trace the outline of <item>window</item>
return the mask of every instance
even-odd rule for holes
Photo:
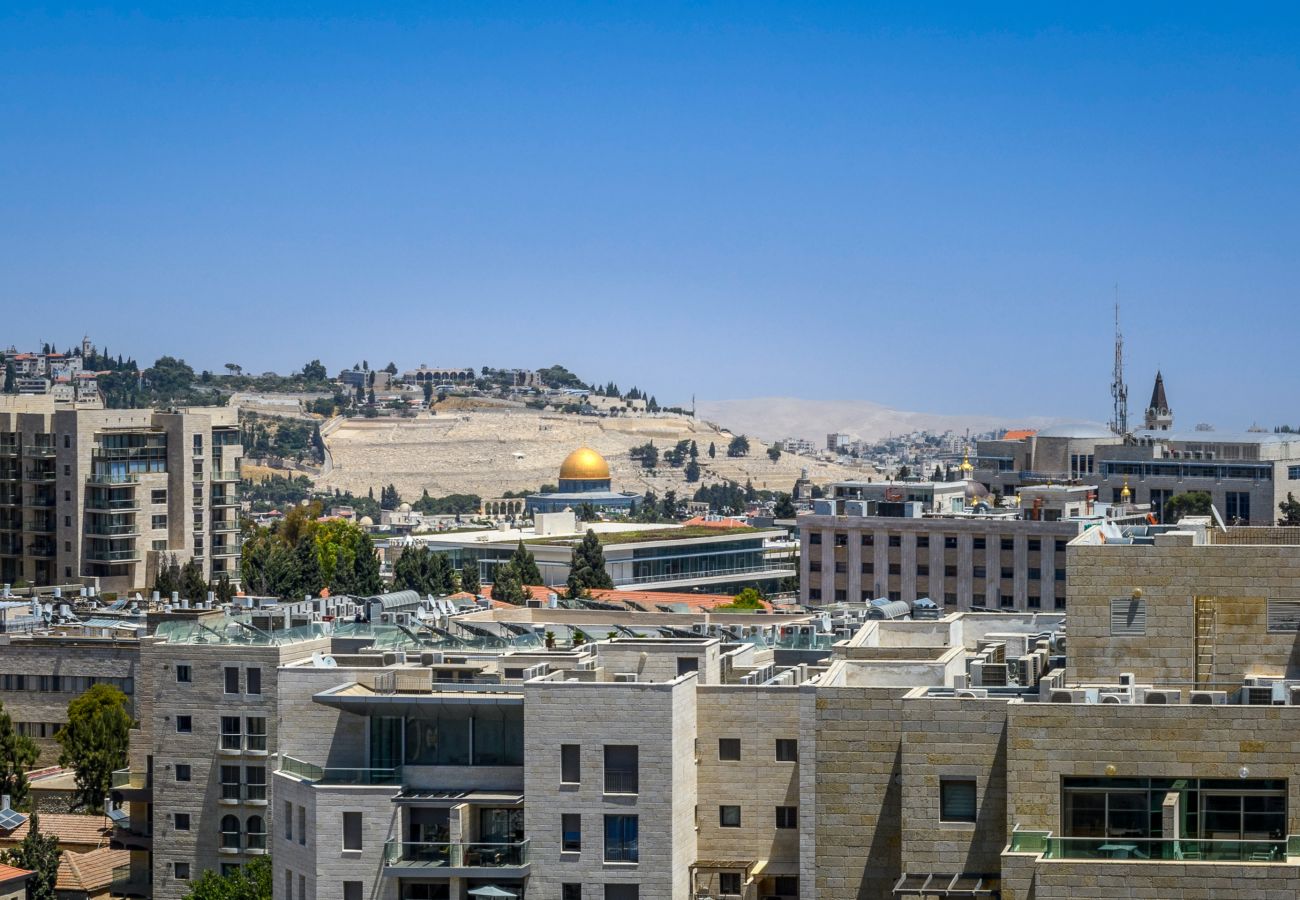
[[[223,668],[224,674],[224,692],[227,694],[238,694],[240,682],[238,667],[232,666],[227,666]]]
[[[605,784],[604,789],[605,793],[635,794],[639,792],[638,749],[637,745],[609,745],[604,747]]]
[[[809,599],[811,600],[818,601],[822,599],[822,593],[820,588],[809,588]]]
[[[302,900],[306,900],[307,896],[308,896],[306,888],[306,878],[305,874],[299,874],[298,879],[299,896]]]
[[[168,525],[167,514],[156,514],[151,516],[151,528],[157,530],[166,529]]]
[[[177,764],[175,768],[175,780],[178,782],[191,782],[191,766],[188,764]]]
[[[972,594],[972,606],[981,608],[986,606],[986,596],[982,593]]]
[[[919,577],[928,577],[929,573],[929,568],[928,564],[918,564],[916,567],[916,575]]]
[[[1055,543],[1055,548],[1056,552],[1066,552],[1067,544],[1068,542],[1065,540],[1057,540]]]
[[[1035,581],[1041,580],[1041,569],[1032,567],[1028,569],[1028,580]]]
[[[776,814],[775,819],[777,829],[794,829],[798,827],[798,807],[794,806],[778,806],[775,810]]]
[[[822,536],[820,532],[812,532],[809,536],[810,545],[820,545],[822,542]]]
[[[973,538],[973,550],[986,550],[986,538],[982,537]]]
[[[283,811],[284,827],[283,836],[285,841],[292,841],[293,837],[293,803],[286,801],[283,804]]]
[[[693,672],[699,672],[699,658],[693,656],[689,657],[679,657],[676,659],[677,677]]]
[[[846,533],[836,533],[834,536],[834,546],[839,547],[843,547],[847,546],[848,537]]]
[[[1250,494],[1246,492],[1236,492],[1230,491],[1225,493],[1225,505],[1226,517],[1229,522],[1250,522]]]
[[[1041,552],[1041,539],[1035,539],[1028,539],[1028,550],[1031,552]]]
[[[562,845],[560,849],[564,852],[581,852],[581,818],[579,814],[566,813],[561,815]]]
[[[901,564],[897,563],[889,563],[888,566],[888,575],[899,575],[901,572]]]
[[[738,805],[721,805],[719,808],[719,826],[725,828],[739,828],[741,824],[741,807]]]
[[[359,881],[345,881],[343,884],[343,900],[362,900],[363,896],[363,884]]]
[[[176,813],[174,817],[174,828],[178,831],[190,831],[190,814],[186,813]]]
[[[944,535],[944,549],[957,549],[958,545],[958,538],[954,535]]]
[[[261,669],[255,667],[246,669],[246,678],[247,684],[246,689],[246,693],[252,695],[261,695],[262,691],[261,680]]]
[[[265,766],[246,766],[245,771],[245,799],[249,801],[267,801],[266,770]]]
[[[1014,539],[1010,538],[1000,538],[1000,549],[1003,551],[1012,551],[1014,548]]]
[[[1003,566],[1000,569],[1000,577],[1003,579],[1014,579],[1014,572],[1013,567]]]
[[[798,743],[797,739],[776,739],[775,744],[776,760],[783,762],[798,762]]]
[[[843,561],[836,561],[834,565],[834,570],[836,574],[847,574],[847,563]]]
[[[608,862],[639,862],[638,839],[638,815],[605,815],[605,837],[604,860]]]
[[[363,850],[362,831],[362,814],[358,812],[345,812],[342,814],[343,834],[342,850],[347,851],[359,851]]]
[[[245,747],[247,751],[262,752],[267,751],[267,738],[266,719],[262,717],[246,717],[246,730]]]
[[[582,885],[579,883],[564,883],[562,886],[562,892],[561,896],[562,900],[582,900]]]
[[[945,565],[944,570],[944,577],[957,577],[957,565]]]
[[[167,503],[166,489],[155,489],[151,491],[151,503],[157,505]]]
[[[611,884],[604,885],[604,900],[639,900],[639,886],[636,884]]]
[[[284,877],[285,887],[285,892],[286,900],[293,900],[293,876],[291,871],[286,869]]]
[[[973,566],[973,577],[976,579],[985,579],[987,576],[987,571],[985,566]]]
[[[66,434],[63,437],[63,442],[65,449],[70,448],[70,435]]]
[[[821,562],[818,560],[810,560],[809,567],[811,572],[820,572],[822,569]]]
[[[1029,595],[1027,599],[1027,604],[1029,609],[1041,609],[1041,597],[1037,595]]]
[[[239,766],[220,766],[220,778],[221,788],[220,799],[227,801],[239,801],[241,797],[240,770]]]
[[[177,861],[173,863],[173,874],[176,879],[181,880],[190,880],[190,863]]]
[[[192,717],[188,715],[178,716],[176,718],[176,733],[192,733]]]
[[[192,683],[192,670],[190,664],[177,664],[175,670],[177,683]]]
[[[916,547],[919,549],[924,549],[929,547],[930,540],[928,535],[922,535],[917,537],[916,542]]]
[[[873,562],[863,562],[861,565],[861,574],[874,574],[874,566]]]
[[[720,894],[727,895],[737,896],[741,894],[741,877],[740,873],[732,872],[719,873],[718,880],[718,889]]]
[[[221,723],[220,747],[224,750],[241,750],[242,742],[241,719],[237,716],[221,716]]]
[[[861,545],[863,546],[874,546],[874,534],[862,534]]]
[[[1110,635],[1144,635],[1146,631],[1146,609],[1145,600],[1138,598],[1129,598],[1125,599],[1111,599],[1110,604]]]
[[[266,832],[265,819],[259,815],[252,815],[246,819],[246,849],[253,850],[266,850]]]
[[[1289,472],[1287,476],[1289,480],[1300,480],[1300,466],[1289,466],[1287,472]]]
[[[894,548],[901,547],[901,535],[890,535],[888,538],[888,547]]]
[[[999,594],[999,604],[1000,608],[1009,609],[1014,607],[1014,596],[1011,594]]]
[[[1066,570],[1061,568],[1055,569],[1054,579],[1058,582],[1066,582]]]
[[[940,821],[948,822],[972,823],[976,821],[976,787],[974,779],[940,779]]]
[[[740,739],[730,738],[719,739],[719,759],[726,761],[737,761],[741,759],[741,744]]]
[[[240,826],[238,818],[233,815],[226,815],[221,819],[220,828],[220,848],[230,850],[240,850]]]
[[[1066,597],[1055,597],[1054,600],[1054,608],[1058,610],[1066,610]]]
[[[307,834],[305,816],[305,807],[299,806],[297,810],[298,842],[300,845],[305,846],[307,842]]]
[[[580,783],[580,745],[572,744],[561,745],[561,783],[576,784]]]

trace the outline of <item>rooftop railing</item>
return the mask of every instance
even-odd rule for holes
[[[1014,831],[1009,848],[1011,852],[1040,853],[1045,859],[1062,860],[1190,861],[1231,862],[1286,862],[1288,855],[1297,855],[1292,851],[1300,851],[1300,836],[1291,835],[1286,839],[1183,839],[1104,837],[1059,837],[1043,831]]]

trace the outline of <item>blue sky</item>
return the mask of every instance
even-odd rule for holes
[[[196,367],[288,370],[319,356],[333,369],[364,358],[375,364],[568,365],[588,378],[650,387],[662,402],[775,395],[871,400],[909,409],[1108,418],[1112,297],[1119,283],[1135,407],[1144,405],[1158,364],[1179,420],[1234,426],[1300,421],[1294,404],[1300,205],[1300,19],[1286,8],[1091,3],[1065,15],[1036,4],[899,6],[799,3],[250,3],[0,7],[0,342],[70,344],[83,333],[144,360],[179,351]]]

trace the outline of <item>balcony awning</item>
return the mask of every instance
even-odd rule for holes
[[[394,803],[401,804],[442,805],[453,806],[461,803],[515,805],[523,803],[524,793],[498,790],[430,790],[408,789],[392,797]]]
[[[469,889],[467,893],[472,896],[478,898],[500,898],[500,900],[505,900],[505,898],[518,898],[517,894],[498,887],[494,885],[487,885],[481,887]]]
[[[450,705],[475,706],[523,706],[523,693],[511,693],[495,690],[466,691],[456,690],[435,690],[417,693],[405,692],[379,693],[356,682],[314,694],[315,702],[344,711],[360,715],[405,716],[418,716],[421,710],[428,710],[429,706]]]
[[[896,897],[979,897],[996,898],[1000,896],[1000,876],[962,873],[904,873],[894,887],[892,893]]]

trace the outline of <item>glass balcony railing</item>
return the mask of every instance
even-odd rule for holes
[[[102,550],[91,548],[86,551],[85,557],[87,561],[112,563],[138,561],[141,557],[141,552],[135,549],[113,550]]]
[[[1179,839],[1111,837],[1060,837],[1042,831],[1017,831],[1012,833],[1009,852],[1040,853],[1045,859],[1068,860],[1185,861],[1238,862],[1285,862],[1294,836],[1287,839],[1267,840]]]
[[[211,474],[210,480],[213,482],[236,482],[240,480],[240,474],[238,470],[227,470],[223,471],[215,470]]]
[[[88,526],[85,533],[89,536],[114,537],[134,536],[139,534],[139,526],[133,523],[128,524],[92,524]]]
[[[57,530],[55,520],[51,519],[42,518],[33,520],[31,519],[25,521],[23,525],[23,531],[30,533],[42,533],[46,534],[53,533]]]
[[[32,458],[53,458],[56,454],[56,448],[52,446],[43,446],[29,445],[24,448],[23,455]]]
[[[119,485],[133,485],[139,483],[139,478],[138,474],[130,473],[96,473],[88,476],[87,483],[94,485],[106,485],[110,486]]]
[[[39,469],[28,469],[25,474],[24,479],[30,482],[51,482],[55,481],[57,477],[57,471],[53,468],[43,468]]]
[[[139,510],[140,506],[139,500],[133,497],[117,498],[110,498],[106,496],[92,496],[86,501],[86,510],[91,511],[107,511],[112,512],[135,511]]]
[[[307,782],[331,785],[393,785],[401,783],[401,768],[367,768],[321,767],[287,756],[282,757],[279,771]]]
[[[529,863],[529,844],[527,840],[514,843],[458,843],[436,842],[402,842],[390,840],[385,844],[384,864],[389,867],[418,869],[441,868],[488,868],[521,867]]]
[[[112,790],[143,789],[148,786],[147,774],[142,772],[134,772],[128,768],[112,771],[110,784]]]

